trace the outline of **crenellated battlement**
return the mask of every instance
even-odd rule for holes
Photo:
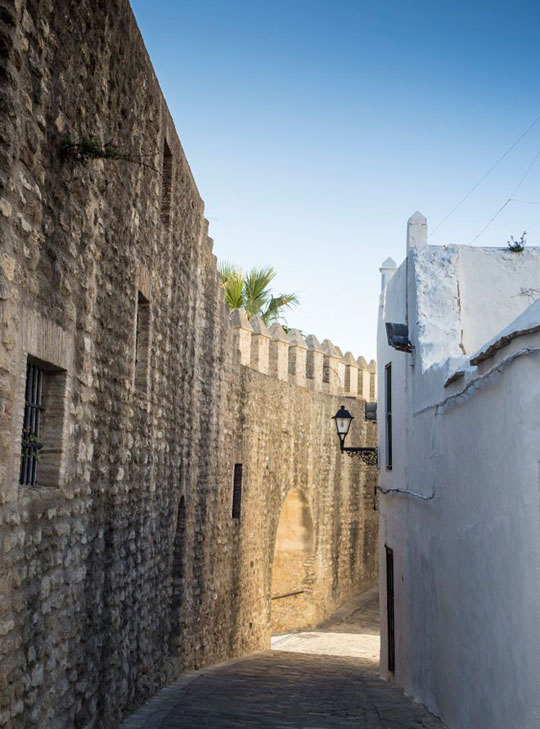
[[[351,352],[344,353],[327,338],[321,344],[314,335],[304,337],[298,329],[291,329],[287,334],[282,326],[277,323],[268,328],[259,317],[253,317],[249,321],[243,309],[234,309],[230,315],[237,361],[241,364],[282,381],[286,381],[305,388],[334,395],[342,395],[368,401],[376,401],[376,364],[373,359],[369,363],[361,356],[356,359]]]

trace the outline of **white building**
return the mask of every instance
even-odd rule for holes
[[[380,477],[380,560],[382,620],[381,671],[441,717],[451,729],[540,729],[540,248],[530,248],[516,254],[507,249],[460,246],[427,246],[427,220],[418,212],[408,222],[407,257],[398,270],[390,259],[384,263],[378,337]],[[406,325],[405,339],[393,338],[398,345],[412,343],[410,353],[389,346],[385,323]]]

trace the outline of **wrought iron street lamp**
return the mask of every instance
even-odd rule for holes
[[[352,421],[354,418],[343,404],[334,417],[337,432],[340,442],[340,449],[341,453],[345,453],[351,457],[358,456],[368,465],[378,465],[378,449],[373,447],[345,447],[345,440],[349,432]]]

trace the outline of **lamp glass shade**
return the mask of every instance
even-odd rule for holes
[[[344,437],[348,434],[353,417],[346,408],[342,405],[334,417],[336,423],[336,427],[338,435]]]
[[[336,425],[338,434],[347,435],[350,427],[350,419],[346,418],[336,418]]]

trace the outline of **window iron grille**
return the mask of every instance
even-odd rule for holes
[[[243,472],[242,464],[235,464],[234,468],[233,491],[232,518],[240,519],[241,513],[241,503],[242,481],[242,470]]]
[[[34,364],[28,363],[27,368],[25,394],[25,403],[21,444],[20,485],[32,485],[36,484],[39,458],[39,452],[43,445],[40,441],[42,412],[43,411],[42,402],[44,371]]]

